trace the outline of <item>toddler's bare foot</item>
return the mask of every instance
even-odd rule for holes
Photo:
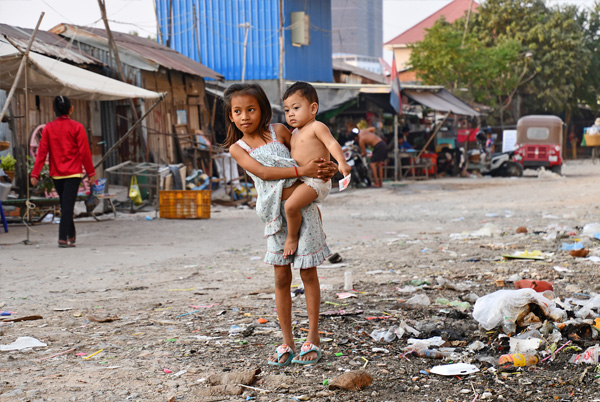
[[[283,257],[286,258],[295,254],[297,248],[298,242],[298,238],[292,238],[292,237],[288,235],[284,246],[284,250]]]

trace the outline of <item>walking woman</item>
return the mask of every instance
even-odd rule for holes
[[[82,124],[71,119],[70,117],[74,109],[69,98],[62,96],[57,96],[52,103],[57,119],[45,125],[33,169],[31,173],[31,185],[36,186],[39,180],[39,175],[49,153],[49,172],[60,199],[61,211],[61,218],[59,228],[58,246],[62,248],[75,247],[76,233],[73,218],[73,212],[80,182],[84,175],[82,168],[83,166],[92,184],[96,174],[93,164],[87,135]]]

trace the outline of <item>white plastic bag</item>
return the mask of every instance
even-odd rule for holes
[[[530,303],[535,303],[540,307],[545,316],[549,316],[551,312],[558,318],[561,316],[554,302],[546,298],[531,288],[523,288],[525,289],[507,290],[500,290],[477,299],[474,307],[473,314],[474,319],[483,327],[487,330],[491,330],[501,324],[506,334],[513,334],[516,330],[516,321],[521,311]]]
[[[585,363],[586,364],[592,364],[596,365],[599,361],[599,346],[597,343],[596,345],[588,348],[584,353],[575,355],[572,356],[569,361],[570,363],[581,364]]]

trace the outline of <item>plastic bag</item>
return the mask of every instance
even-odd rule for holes
[[[552,312],[552,317],[558,319],[562,318],[562,314],[557,311],[555,303],[529,287],[524,289],[510,290],[500,290],[477,299],[473,312],[473,316],[476,321],[487,330],[490,330],[501,324],[505,333],[510,334],[516,332],[516,321],[520,313],[524,311],[529,303],[535,303],[540,307],[545,316],[550,316]]]
[[[590,347],[583,353],[574,355],[570,358],[569,363],[581,364],[585,363],[586,364],[592,364],[596,365],[599,361],[599,345],[597,344],[594,346]]]
[[[139,205],[142,204],[142,199],[138,184],[137,183],[137,178],[134,174],[131,179],[131,182],[129,190],[129,197],[135,205]]]

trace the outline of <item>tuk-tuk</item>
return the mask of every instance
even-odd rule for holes
[[[530,168],[535,169],[542,167],[560,175],[563,161],[562,156],[563,121],[558,117],[549,115],[531,115],[520,118],[517,123],[517,141],[516,148],[513,159],[521,164],[524,169]]]

